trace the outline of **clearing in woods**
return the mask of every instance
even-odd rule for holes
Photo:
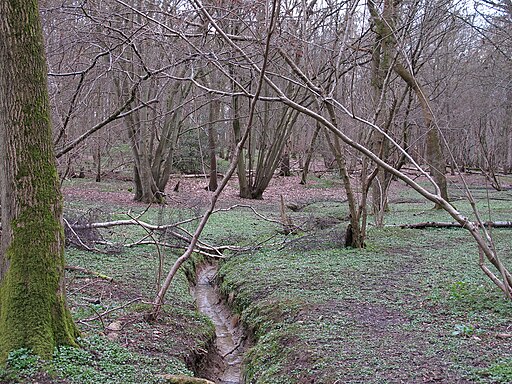
[[[242,207],[214,214],[201,239],[211,244],[240,246],[244,251],[226,251],[215,279],[208,279],[216,284],[234,314],[229,321],[245,326],[244,344],[251,345],[244,357],[245,383],[512,383],[512,331],[510,319],[512,307],[478,269],[478,250],[467,233],[460,229],[402,229],[390,225],[431,221],[450,221],[444,213],[432,209],[432,205],[396,181],[390,195],[390,208],[384,229],[370,226],[365,250],[343,249],[343,237],[347,222],[348,209],[339,180],[325,174],[322,178],[312,177],[306,186],[300,185],[297,177],[275,177],[261,201],[238,199],[235,180],[223,194],[218,208],[227,208],[236,204],[249,205],[258,212]],[[209,353],[215,332],[212,322],[198,312],[188,286],[196,280],[195,267],[205,264],[205,258],[197,256],[185,266],[171,286],[161,320],[150,324],[143,318],[155,293],[159,266],[165,274],[180,251],[148,245],[127,248],[120,245],[136,242],[148,234],[140,227],[118,227],[83,235],[82,241],[105,252],[92,252],[70,245],[66,251],[68,264],[106,275],[112,280],[75,271],[67,272],[69,304],[82,331],[82,349],[60,348],[52,362],[40,361],[27,351],[14,351],[6,369],[0,369],[0,382],[79,383],[147,383],[170,382],[172,374],[192,375],[194,370],[214,381],[221,382],[221,372],[207,367],[220,364]],[[209,198],[203,179],[182,179],[178,193],[169,186],[168,206],[147,206],[132,202],[131,183],[122,181],[93,182],[85,179],[74,179],[63,184],[68,221],[103,221],[133,217],[157,224],[176,222],[201,214]],[[510,220],[512,215],[512,190],[494,191],[481,176],[472,175],[469,183],[487,220]],[[512,238],[510,229],[493,229],[497,250],[507,265],[512,264]],[[286,213],[299,230],[287,236],[278,222],[281,196],[294,207]],[[450,177],[450,191],[457,209],[469,212],[457,177]],[[162,242],[179,244],[168,234],[151,234]],[[195,221],[183,224],[184,230],[193,230]],[[510,187],[512,178],[503,177],[503,185]]]

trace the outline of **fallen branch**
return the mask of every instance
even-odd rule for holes
[[[223,256],[224,251],[228,250],[234,252],[247,252],[258,248],[258,246],[244,247],[235,246],[229,245],[213,247],[214,246],[204,246],[198,245],[194,250],[196,253],[215,258],[225,258],[224,254]],[[115,243],[104,241],[100,241],[96,242],[97,244],[110,246],[112,247],[116,247],[133,248],[137,246],[148,245],[157,245],[173,249],[177,249],[181,250],[187,247],[184,245],[173,244],[164,242],[156,242],[152,240],[146,240],[150,237],[146,235],[142,239],[132,243],[125,244],[119,243]],[[215,254],[211,253],[214,252]]]
[[[82,247],[88,251],[98,253],[104,253],[104,252],[95,248],[92,248],[83,242],[77,233],[70,224],[66,218],[63,218],[63,220],[64,224],[68,227],[72,234],[76,239],[78,243],[78,244],[74,242],[71,236],[67,236],[67,240],[72,243],[78,246],[78,247]]]
[[[75,224],[71,226],[75,229],[90,229],[109,228],[119,226],[123,226],[138,225],[150,230],[164,230],[172,228],[177,228],[181,229],[180,225],[192,222],[201,219],[202,215],[197,217],[190,218],[179,222],[162,225],[155,225],[136,219],[118,220],[103,222],[83,224]],[[256,211],[252,206],[243,204],[236,204],[226,208],[220,208],[213,211],[212,214],[229,211],[238,208],[246,208],[252,211],[259,218],[266,221],[281,225],[280,221],[269,218]]]
[[[103,322],[102,318],[108,314],[109,314],[115,311],[125,308],[130,305],[136,302],[141,301],[142,301],[142,297],[138,297],[122,305],[105,311],[101,313],[97,313],[96,310],[97,316],[85,319],[80,320],[77,322],[81,323],[85,323],[100,319]]]
[[[156,225],[143,221],[139,219],[140,215],[136,218],[127,213],[130,219],[91,223],[75,223],[71,224],[67,223],[68,227],[75,233],[75,230],[110,228],[120,226],[130,226],[135,225],[141,227],[146,231],[146,235],[140,240],[129,244],[115,244],[103,241],[95,243],[112,246],[119,246],[129,248],[141,245],[148,245],[163,246],[168,248],[183,249],[187,247],[193,236],[194,235],[182,227],[181,225],[200,219],[200,217],[191,218],[177,222],[163,225]],[[214,246],[207,243],[202,240],[197,239],[193,252],[206,256],[214,258],[224,258],[223,252],[226,250],[237,252],[242,252],[253,248],[230,246]],[[222,212],[226,212],[238,208],[245,208],[251,210],[258,218],[282,226],[281,222],[265,216],[256,211],[251,205],[236,204],[229,207],[214,210],[211,214]],[[177,245],[158,241],[153,236],[152,231],[160,231],[184,243],[184,245]],[[101,251],[84,245],[85,249],[97,252]],[[298,226],[294,226],[293,231],[301,228]]]
[[[461,228],[464,226],[457,222],[422,222],[420,223],[392,225],[394,226],[398,226],[401,228],[414,229],[437,228]],[[488,228],[512,228],[512,221],[487,221],[482,224]],[[476,222],[471,223],[477,227],[480,225]]]
[[[508,339],[512,338],[512,334],[508,333],[497,333],[496,336],[496,338],[501,339]]]
[[[69,271],[77,271],[85,274],[90,275],[106,280],[113,283],[114,279],[113,278],[98,272],[92,271],[82,267],[76,266],[66,266],[65,269]]]

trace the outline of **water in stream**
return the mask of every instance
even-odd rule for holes
[[[197,281],[193,291],[199,311],[209,317],[215,326],[216,335],[214,356],[210,360],[210,365],[206,370],[207,378],[218,384],[242,384],[243,382],[241,371],[242,358],[245,351],[243,331],[231,312],[218,293],[215,284],[215,279],[217,271],[217,265],[213,264],[203,264],[197,268]]]

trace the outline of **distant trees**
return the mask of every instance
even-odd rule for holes
[[[5,360],[9,351],[23,347],[31,349],[37,354],[50,358],[56,345],[75,345],[78,334],[66,304],[64,284],[64,236],[62,224],[62,203],[51,135],[51,127],[47,85],[47,69],[37,2],[29,0],[19,1],[4,1],[0,3],[0,171],[2,225],[0,256],[0,361]]]
[[[466,23],[471,27],[475,42],[472,48],[472,59],[470,63],[472,70],[469,81],[474,84],[475,95],[470,100],[472,116],[471,125],[472,132],[466,140],[471,141],[469,153],[470,166],[482,169],[495,181],[499,181],[493,177],[495,172],[505,171],[510,173],[512,169],[512,126],[511,122],[512,100],[512,86],[510,79],[512,72],[512,5],[510,1],[500,1],[484,0],[475,2],[475,13],[472,18],[467,18]]]
[[[363,246],[369,203],[377,225],[383,225],[391,174],[349,146],[337,132],[369,149],[382,160],[397,169],[414,163],[428,170],[434,181],[433,190],[448,201],[446,165],[450,165],[452,172],[472,168],[483,170],[497,184],[496,172],[512,169],[512,138],[504,145],[502,137],[510,137],[511,93],[507,77],[510,71],[510,10],[506,2],[480,1],[473,10],[464,2],[448,0],[406,2],[385,0],[362,3],[356,0],[324,2],[298,0],[277,3],[275,30],[269,45],[270,55],[261,95],[237,169],[241,197],[262,198],[282,159],[293,159],[295,142],[305,146],[304,176],[314,157],[327,156],[335,160],[349,199],[353,246]],[[65,71],[77,81],[73,89],[54,93],[55,106],[61,105],[60,134],[99,120],[117,122],[114,129],[131,150],[134,168],[135,200],[147,202],[162,202],[171,172],[180,170],[180,150],[191,143],[198,150],[193,154],[206,174],[210,174],[210,190],[214,189],[218,155],[233,152],[234,143],[239,142],[254,92],[266,34],[265,17],[271,3],[232,0],[210,1],[176,1],[164,4],[150,1],[106,2],[100,6],[93,1],[81,6],[55,4],[52,10],[65,9],[77,19],[65,21],[73,26],[78,44],[65,53],[52,44],[56,63],[71,63]],[[86,103],[86,95],[100,95],[99,86],[108,90],[109,102]],[[58,80],[65,74],[54,73],[55,88],[65,88]],[[48,31],[58,29],[58,22],[48,20]],[[75,58],[80,53],[87,58],[85,65]],[[382,129],[368,129],[368,122]],[[83,113],[68,112],[81,108]]]
[[[196,137],[208,137],[209,102],[219,103],[219,119],[213,139],[218,138],[217,155],[228,152],[235,141],[237,124],[243,123],[254,82],[253,70],[246,66],[247,58],[256,59],[262,43],[261,16],[266,3],[227,0],[201,3],[219,24],[250,55],[244,58],[215,33],[195,2],[177,0],[165,4],[133,1],[124,3],[91,1],[78,8],[73,2],[46,0],[43,14],[48,41],[55,142],[61,166],[95,169],[117,152],[123,160],[115,166],[110,160],[111,169],[126,169],[131,147],[135,173],[135,199],[147,202],[162,192],[180,157],[180,142]],[[476,12],[455,0],[410,3],[386,1],[368,2],[363,8],[358,1],[331,1],[326,3],[299,0],[280,4],[269,74],[280,88],[299,103],[310,105],[316,101],[289,74],[294,65],[311,80],[350,102],[354,108],[388,130],[417,161],[429,167],[443,193],[445,165],[506,171],[512,166],[512,144],[499,145],[496,137],[507,137],[510,115],[506,77],[510,70],[510,50],[508,44],[510,17],[506,2],[481,1],[476,3]],[[257,118],[240,163],[240,196],[260,198],[285,152],[294,157],[294,144],[314,136],[317,125],[276,102],[276,96],[266,84],[263,89],[265,105],[258,106]],[[107,147],[85,137],[75,144],[75,139],[97,127],[107,126],[116,133],[110,136],[109,156],[105,157]],[[372,184],[375,212],[385,209],[386,181],[380,171]],[[393,150],[389,153],[378,134],[370,134],[375,149],[382,143],[382,158],[404,159]],[[362,133],[353,122],[343,122],[345,131],[354,137]],[[316,142],[321,152],[329,151],[328,143],[321,134]],[[349,168],[362,163],[349,155]],[[504,100],[489,107],[482,100]],[[296,135],[299,125],[307,130]]]
[[[365,3],[365,8],[357,1],[333,1],[326,3],[298,0],[280,4],[277,27],[279,34],[274,37],[269,75],[291,97],[301,104],[314,103],[314,99],[290,77],[290,62],[318,85],[322,85],[351,103],[353,108],[385,128],[419,162],[429,167],[444,195],[444,166],[506,171],[512,163],[512,147],[498,144],[497,137],[507,133],[507,103],[485,107],[481,100],[506,100],[508,92],[504,76],[510,71],[507,34],[510,17],[506,3],[486,1],[477,3],[477,12],[454,0],[415,3],[383,1]],[[203,146],[201,156],[194,154],[207,170],[208,136],[209,102],[219,103],[219,122],[211,139],[224,138],[217,142],[216,156],[227,154],[235,141],[237,124],[243,123],[254,82],[253,70],[246,66],[247,60],[215,34],[195,2],[177,0],[165,4],[133,1],[124,3],[91,1],[78,8],[71,2],[46,1],[44,15],[51,69],[51,91],[57,151],[62,166],[100,170],[127,169],[128,162],[135,164],[134,187],[136,200],[149,201],[162,194],[171,173],[188,167],[178,167],[182,145],[194,141]],[[316,124],[276,103],[275,94],[266,84],[263,89],[265,105],[258,106],[257,118],[239,164],[240,196],[260,198],[282,157],[294,158],[295,146],[314,136]],[[255,61],[262,44],[261,16],[266,3],[222,0],[200,3]],[[390,180],[379,171],[373,181],[372,199],[376,217],[385,209],[386,185]],[[107,125],[112,132],[109,146],[84,138],[74,145],[74,140],[95,127]],[[392,157],[396,163],[405,160],[395,150],[389,152],[378,134],[369,134],[375,148],[381,146],[382,158]],[[344,130],[354,138],[362,133],[354,122],[343,122]],[[322,135],[317,136],[318,153],[331,150]],[[348,158],[349,169],[363,164],[352,154]],[[117,152],[120,164],[112,164]],[[312,160],[319,154],[310,153]]]

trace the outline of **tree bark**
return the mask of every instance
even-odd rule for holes
[[[413,89],[420,103],[422,109],[427,131],[427,159],[429,164],[430,172],[439,188],[438,194],[445,200],[449,201],[445,174],[446,164],[444,160],[441,145],[438,128],[435,124],[434,119],[429,101],[426,97],[424,92],[414,77],[403,65],[396,63],[394,67],[395,72]],[[435,208],[441,208],[437,204]]]
[[[307,149],[306,158],[303,169],[302,171],[300,184],[306,185],[307,181],[307,177],[309,172],[310,165],[314,151],[315,145],[321,126],[318,122],[316,125],[314,133],[309,146]]]
[[[396,17],[393,0],[384,0],[382,16],[376,16],[379,14],[375,9],[375,5],[372,1],[367,3],[374,22],[376,27],[376,34],[372,54],[372,78],[371,83],[373,91],[373,102],[375,110],[375,114],[374,123],[379,126],[385,127],[386,133],[391,122],[387,126],[386,122],[387,116],[392,119],[392,111],[386,107],[388,80],[388,73],[394,59],[394,45],[393,34],[385,33],[384,29],[394,26]],[[384,221],[384,214],[387,207],[387,180],[389,176],[383,169],[379,167],[378,172],[372,183],[372,208],[375,222],[378,227],[382,226]],[[386,162],[389,154],[389,144],[384,135],[378,132],[372,132],[370,146],[374,153],[378,154]],[[378,17],[382,17],[383,23]]]
[[[248,182],[246,174],[246,165],[245,156],[243,148],[237,160],[237,173],[239,184],[239,196],[243,198],[249,198],[250,194]],[[232,124],[235,142],[236,144],[240,141],[242,136],[241,129],[239,107],[239,97],[235,95],[232,98],[233,121]]]
[[[2,235],[0,279],[0,361],[5,360],[9,351],[25,346],[43,357],[51,357],[56,345],[75,345],[78,333],[66,304],[64,282],[64,235],[62,223],[62,201],[52,141],[47,84],[47,69],[38,8],[36,0],[9,0],[0,2],[0,103],[1,161],[0,176],[2,188]]]
[[[353,190],[346,164],[346,160],[338,137],[334,135],[334,143],[329,136],[329,132],[324,132],[329,145],[335,157],[345,190],[349,207],[349,218],[350,222],[346,232],[345,247],[362,248],[364,247],[365,231],[360,222],[360,217],[356,195]]]
[[[456,222],[420,222],[422,223],[407,224],[403,224],[397,225],[401,228],[417,229],[434,228],[461,228],[463,227],[460,223]],[[487,221],[482,223],[485,227],[500,228],[512,228],[512,221]],[[472,224],[479,227],[479,223],[475,222]]]
[[[217,189],[218,185],[217,173],[216,144],[215,136],[216,134],[215,124],[218,119],[220,107],[220,100],[213,98],[210,103],[209,108],[208,136],[209,149],[210,165],[210,173],[208,189],[209,191],[213,191]]]
[[[504,168],[505,172],[509,174],[512,173],[512,89],[509,89],[507,93],[507,102],[505,110],[505,132],[508,136],[507,151],[507,156],[506,163]]]

